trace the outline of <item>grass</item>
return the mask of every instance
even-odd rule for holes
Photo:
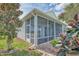
[[[30,45],[31,47],[31,44],[27,42],[20,39],[14,39],[13,46],[16,50],[18,48],[19,49],[23,48],[21,49],[27,49]]]
[[[0,56],[41,56],[43,54],[38,52],[39,51],[33,50],[34,51],[23,50],[19,51],[19,50],[15,53],[8,54],[7,52],[7,54],[1,53]]]
[[[24,41],[20,39],[14,39],[13,42],[13,47],[16,49],[21,49],[19,48],[23,49],[27,48],[32,44],[28,44],[30,43]],[[0,49],[5,49],[3,50],[7,49],[7,46],[6,39],[0,39]]]
[[[43,54],[41,53],[36,50],[31,50],[31,51],[27,49],[31,46],[31,44],[27,42],[20,39],[16,39],[16,37],[13,41],[13,45],[14,49],[18,50],[14,53],[8,54],[0,53],[0,56],[39,56]],[[7,48],[6,39],[2,38],[0,38],[0,50],[6,50]]]
[[[6,39],[0,38],[0,50],[8,49],[7,48]]]

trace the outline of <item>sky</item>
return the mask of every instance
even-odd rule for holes
[[[21,3],[20,11],[21,9],[23,12],[23,14],[19,17],[21,18],[25,16],[27,14],[33,9],[36,8],[44,12],[46,12],[50,10],[54,11],[56,15],[61,14],[59,13],[64,12],[64,7],[69,4],[61,3]]]

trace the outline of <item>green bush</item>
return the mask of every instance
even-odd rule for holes
[[[59,40],[57,39],[53,39],[51,42],[52,46],[55,47],[59,42]]]

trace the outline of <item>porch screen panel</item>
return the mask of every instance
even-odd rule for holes
[[[47,36],[47,19],[43,18],[38,16],[38,37],[43,37]]]
[[[34,43],[34,16],[30,17],[30,18],[26,20],[26,26],[25,24],[26,27],[25,29],[26,33],[25,31],[26,35],[26,38],[30,39],[31,43]]]
[[[56,26],[56,37],[59,37],[61,32],[62,32],[62,25],[57,23],[56,24],[55,28]]]
[[[34,38],[34,17],[31,17],[31,27],[30,31],[31,35],[31,38]]]
[[[47,38],[48,40],[47,35],[47,19],[46,19],[42,17],[38,16],[38,44],[42,43],[47,42]]]
[[[52,23],[53,22],[49,21],[49,36],[52,36]]]
[[[38,35],[37,34],[38,38],[43,37],[43,27],[41,26],[43,26],[42,22],[42,18],[38,16],[38,27],[37,25]]]
[[[30,38],[30,33],[29,35],[30,31],[30,19],[28,19],[27,18],[26,23],[25,27],[26,25],[25,29],[26,33],[25,31],[26,34],[26,37],[29,38]]]
[[[31,43],[34,43],[34,16],[31,17],[30,26],[31,26],[30,29],[30,35]]]
[[[54,37],[54,23],[53,21],[51,25],[52,29],[52,33],[51,31],[52,35],[51,33],[53,39]]]
[[[42,36],[46,37],[47,35],[47,19],[44,19],[43,17],[43,33],[44,35]]]
[[[50,21],[49,22],[49,40],[52,40],[54,36],[54,22]]]

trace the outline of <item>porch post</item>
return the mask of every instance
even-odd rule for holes
[[[26,21],[24,22],[25,30],[25,42],[26,40],[26,33],[27,35],[26,30]]]
[[[64,32],[64,27],[62,23],[62,32]]]
[[[37,38],[37,15],[34,15],[34,45],[37,46],[37,41],[38,43]]]
[[[29,38],[30,40],[29,41],[31,42],[31,16],[29,20],[30,20],[30,25],[29,34]]]
[[[56,37],[56,24],[54,20],[54,40]]]
[[[47,19],[47,30],[48,42],[49,40],[49,21]]]

